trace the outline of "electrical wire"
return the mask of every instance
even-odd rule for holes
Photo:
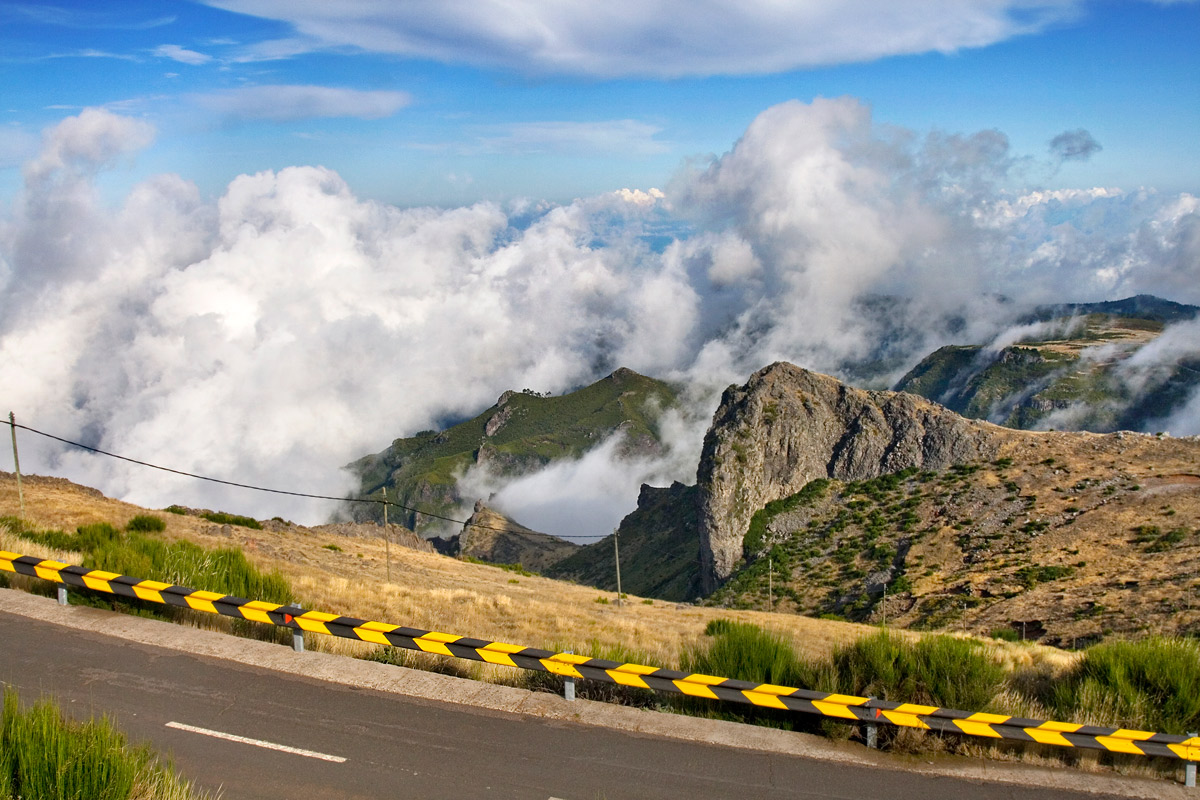
[[[368,498],[339,497],[275,489],[215,478],[162,466],[113,453],[64,438],[9,420],[9,425],[65,444],[98,454],[146,467],[190,478],[243,489],[296,497],[344,502],[370,503],[389,506],[409,512],[455,524],[508,533],[515,532],[510,529],[462,520],[411,507],[388,500]],[[572,538],[580,539],[605,539],[607,535],[577,535]]]

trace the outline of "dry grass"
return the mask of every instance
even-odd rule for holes
[[[494,567],[392,545],[389,584],[383,539],[348,537],[299,529],[288,533],[217,525],[198,518],[153,511],[167,523],[164,537],[186,539],[205,546],[240,546],[255,566],[282,571],[305,607],[356,617],[531,647],[584,650],[594,643],[646,652],[658,666],[675,666],[684,647],[700,638],[710,619],[727,618],[758,624],[786,637],[805,658],[816,658],[873,630],[868,626],[764,612],[720,610],[628,597],[619,608],[614,593],[538,577],[526,577]],[[106,522],[123,528],[132,517],[148,511],[59,479],[23,475],[27,520],[34,526],[72,531],[83,523]],[[0,472],[0,516],[18,516],[19,510],[14,476]],[[371,647],[317,635],[306,642],[311,648],[358,655]],[[71,562],[79,559],[31,552],[31,545],[21,542],[8,549]],[[325,548],[335,544],[341,552]]]

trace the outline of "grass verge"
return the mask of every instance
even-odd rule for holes
[[[5,688],[0,719],[0,800],[61,800],[77,798],[91,800],[199,800],[210,796],[196,790],[159,759],[147,746],[132,746],[107,718],[81,723],[66,720],[54,702],[43,700],[22,711],[16,690]]]

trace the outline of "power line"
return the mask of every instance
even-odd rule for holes
[[[146,467],[195,479],[243,489],[296,497],[346,502],[368,503],[394,507],[413,513],[459,525],[468,526],[508,533],[516,532],[508,528],[502,528],[449,517],[390,501],[367,498],[339,497],[275,489],[215,478],[162,466],[113,453],[41,431],[10,420],[8,424],[14,428],[18,428],[65,444],[98,454]],[[572,538],[589,539],[604,539],[607,535],[578,535]]]

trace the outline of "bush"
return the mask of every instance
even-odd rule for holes
[[[865,637],[835,652],[831,660],[833,691],[900,702],[911,702],[971,711],[984,711],[991,705],[1004,680],[1004,670],[986,655],[978,642],[947,636],[926,636],[914,642],[886,630],[870,636]]]
[[[250,517],[235,515],[224,512],[207,512],[201,515],[206,520],[219,524],[223,524],[235,525],[260,530],[262,526],[258,521]]]
[[[1058,713],[1076,721],[1168,733],[1183,733],[1200,729],[1200,642],[1190,639],[1153,637],[1138,641],[1116,641],[1097,645],[1087,650],[1075,667],[1053,687],[1048,704]]]
[[[166,527],[166,522],[157,516],[149,515],[137,515],[130,520],[126,527],[126,531],[155,533],[164,531]]]
[[[755,625],[722,619],[709,621],[705,631],[710,640],[697,646],[686,648],[681,658],[681,669],[685,672],[705,674],[748,681],[788,686],[806,685],[810,675],[790,644],[777,635]]]

